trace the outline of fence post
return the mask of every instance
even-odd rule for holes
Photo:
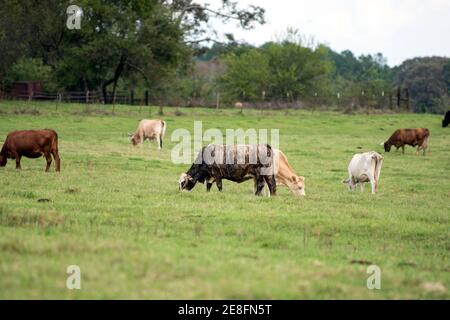
[[[131,90],[130,95],[130,105],[134,105],[134,90]]]
[[[89,102],[89,90],[87,90],[85,94],[85,101],[87,105]]]
[[[145,92],[145,105],[148,106],[149,104],[149,94],[147,89]]]
[[[407,111],[410,112],[411,108],[410,110],[410,100],[409,89],[407,88],[404,89],[405,93],[405,98]]]
[[[60,93],[57,93],[56,96],[56,100],[55,98],[56,102],[56,111],[58,111],[58,108],[60,100]]]
[[[220,92],[216,92],[216,109],[219,109],[220,105]]]

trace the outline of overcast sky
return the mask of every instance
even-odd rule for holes
[[[388,64],[392,66],[397,65],[407,59],[418,56],[429,56],[433,55],[450,56],[450,0],[239,0],[239,6],[245,6],[251,4],[257,5],[266,9],[267,24],[250,31],[241,31],[232,23],[224,27],[218,28],[223,32],[233,32],[237,39],[244,40],[249,43],[259,45],[267,41],[274,40],[276,35],[286,31],[288,27],[296,28],[304,35],[313,36],[317,42],[326,44],[338,52],[350,48],[356,55],[381,52],[388,60]],[[207,0],[202,2],[208,2],[212,5],[220,3],[220,0]]]

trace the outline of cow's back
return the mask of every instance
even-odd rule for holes
[[[5,145],[9,152],[16,152],[20,154],[33,156],[34,155],[40,154],[43,149],[50,148],[57,142],[57,134],[54,130],[46,129],[41,130],[28,130],[16,131],[9,133],[6,139]]]
[[[245,180],[250,176],[259,175],[259,171],[264,167],[270,168],[272,164],[273,151],[270,145],[264,145],[265,150],[261,149],[263,145],[218,145],[210,144],[202,149],[201,153],[197,157],[195,163],[200,163],[207,166],[213,176],[216,172],[223,178],[238,182]],[[262,161],[261,156],[266,155],[261,152],[266,151],[269,159]]]
[[[389,140],[393,145],[399,145],[408,144],[414,146],[422,142],[429,137],[429,130],[426,128],[408,128],[404,129],[397,129],[392,135]]]
[[[356,178],[360,178],[361,175],[366,175],[370,172],[373,167],[375,163],[373,157],[375,155],[379,155],[375,152],[365,152],[367,153],[363,153],[355,154],[350,162],[348,169],[350,175]]]
[[[159,119],[144,119],[140,121],[139,125],[139,129],[144,131],[146,135],[153,136],[151,135],[157,134],[161,134],[161,133],[163,129],[163,121]]]
[[[275,174],[279,174],[281,170],[281,172],[285,173],[286,176],[291,175],[291,176],[296,174],[295,173],[293,169],[290,165],[286,156],[281,150],[277,149],[273,149],[274,166],[274,170]]]

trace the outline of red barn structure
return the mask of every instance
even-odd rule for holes
[[[12,85],[11,93],[11,97],[15,99],[28,99],[33,96],[35,92],[41,92],[42,90],[42,83],[38,81],[17,81],[19,82],[14,82]]]

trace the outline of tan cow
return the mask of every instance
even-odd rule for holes
[[[305,178],[302,176],[298,176],[288,162],[286,155],[280,150],[274,149],[274,160],[276,177],[277,185],[283,185],[288,187],[294,195],[299,196],[305,196]]]
[[[140,121],[135,133],[133,134],[131,133],[129,134],[130,140],[134,146],[140,143],[142,144],[147,139],[151,141],[156,140],[158,145],[158,149],[161,149],[166,129],[166,125],[165,121],[157,119],[151,120],[145,119]]]

